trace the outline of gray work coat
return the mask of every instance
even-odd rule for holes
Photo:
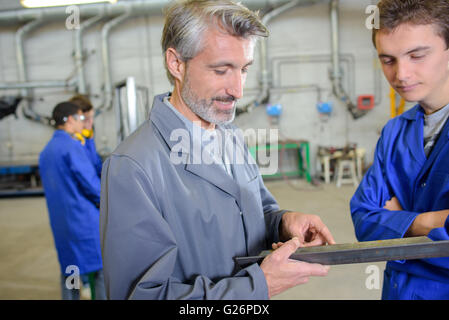
[[[174,129],[186,129],[185,125],[163,101],[164,95],[155,96],[150,118],[118,147],[106,161],[102,170],[100,229],[106,289],[109,299],[268,299],[268,291],[264,274],[258,265],[254,264],[244,269],[237,269],[232,258],[238,256],[255,255],[270,247],[271,243],[279,241],[278,228],[283,213],[270,193],[263,184],[257,165],[248,163],[232,165],[233,177],[217,164],[196,164],[187,162],[174,164],[170,156],[172,149],[180,143],[171,137]],[[178,152],[189,158],[188,151]]]

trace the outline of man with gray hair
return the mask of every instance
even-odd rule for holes
[[[174,85],[172,92],[155,97],[150,119],[122,143],[104,163],[102,175],[101,214],[101,233],[105,280],[108,296],[112,299],[267,299],[293,286],[307,282],[309,276],[325,276],[329,269],[325,266],[290,260],[290,255],[300,246],[334,244],[334,239],[319,217],[281,209],[263,183],[257,166],[249,157],[237,162],[227,148],[221,153],[207,147],[213,139],[221,141],[223,131],[236,129],[228,123],[234,119],[236,100],[242,97],[242,91],[248,69],[252,63],[256,38],[268,33],[256,14],[239,4],[226,0],[211,1],[192,0],[173,3],[167,10],[162,42],[165,64],[170,82]],[[232,259],[237,256],[255,255],[271,246],[275,250],[259,265],[255,263],[245,268],[238,268]],[[232,137],[232,144],[249,154],[241,136],[237,134]],[[202,148],[201,157],[212,157],[214,161],[207,163],[195,160],[197,144]]]

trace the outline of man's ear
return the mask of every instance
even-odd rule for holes
[[[73,115],[69,115],[68,117],[67,115],[67,121],[64,123],[68,123],[72,124],[74,120],[74,119]]]
[[[184,76],[186,63],[182,60],[180,56],[174,48],[168,48],[165,53],[166,64],[169,71],[172,76],[176,79],[182,82]]]

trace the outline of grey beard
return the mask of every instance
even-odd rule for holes
[[[194,113],[201,118],[206,121],[218,125],[229,124],[234,120],[236,107],[235,104],[233,109],[227,111],[217,110],[215,109],[213,104],[214,100],[227,100],[230,98],[224,97],[220,97],[212,98],[209,102],[205,99],[199,99],[190,88],[190,84],[187,80],[181,91],[181,96],[186,104],[192,111]]]

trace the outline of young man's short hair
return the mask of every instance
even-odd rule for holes
[[[374,46],[376,46],[376,35],[381,30],[392,31],[400,25],[407,23],[414,25],[428,25],[433,24],[437,26],[439,35],[445,40],[447,48],[449,48],[449,0],[382,0],[378,3],[379,13],[379,20],[380,24],[379,29],[373,28],[372,38]]]
[[[52,122],[55,127],[57,127],[63,125],[67,120],[69,116],[72,116],[76,114],[81,110],[80,106],[74,103],[70,102],[66,101],[68,102],[62,102],[56,105],[52,113]]]
[[[80,106],[83,113],[93,110],[93,106],[90,100],[86,95],[78,94],[70,98],[69,102],[75,103],[76,104]]]

